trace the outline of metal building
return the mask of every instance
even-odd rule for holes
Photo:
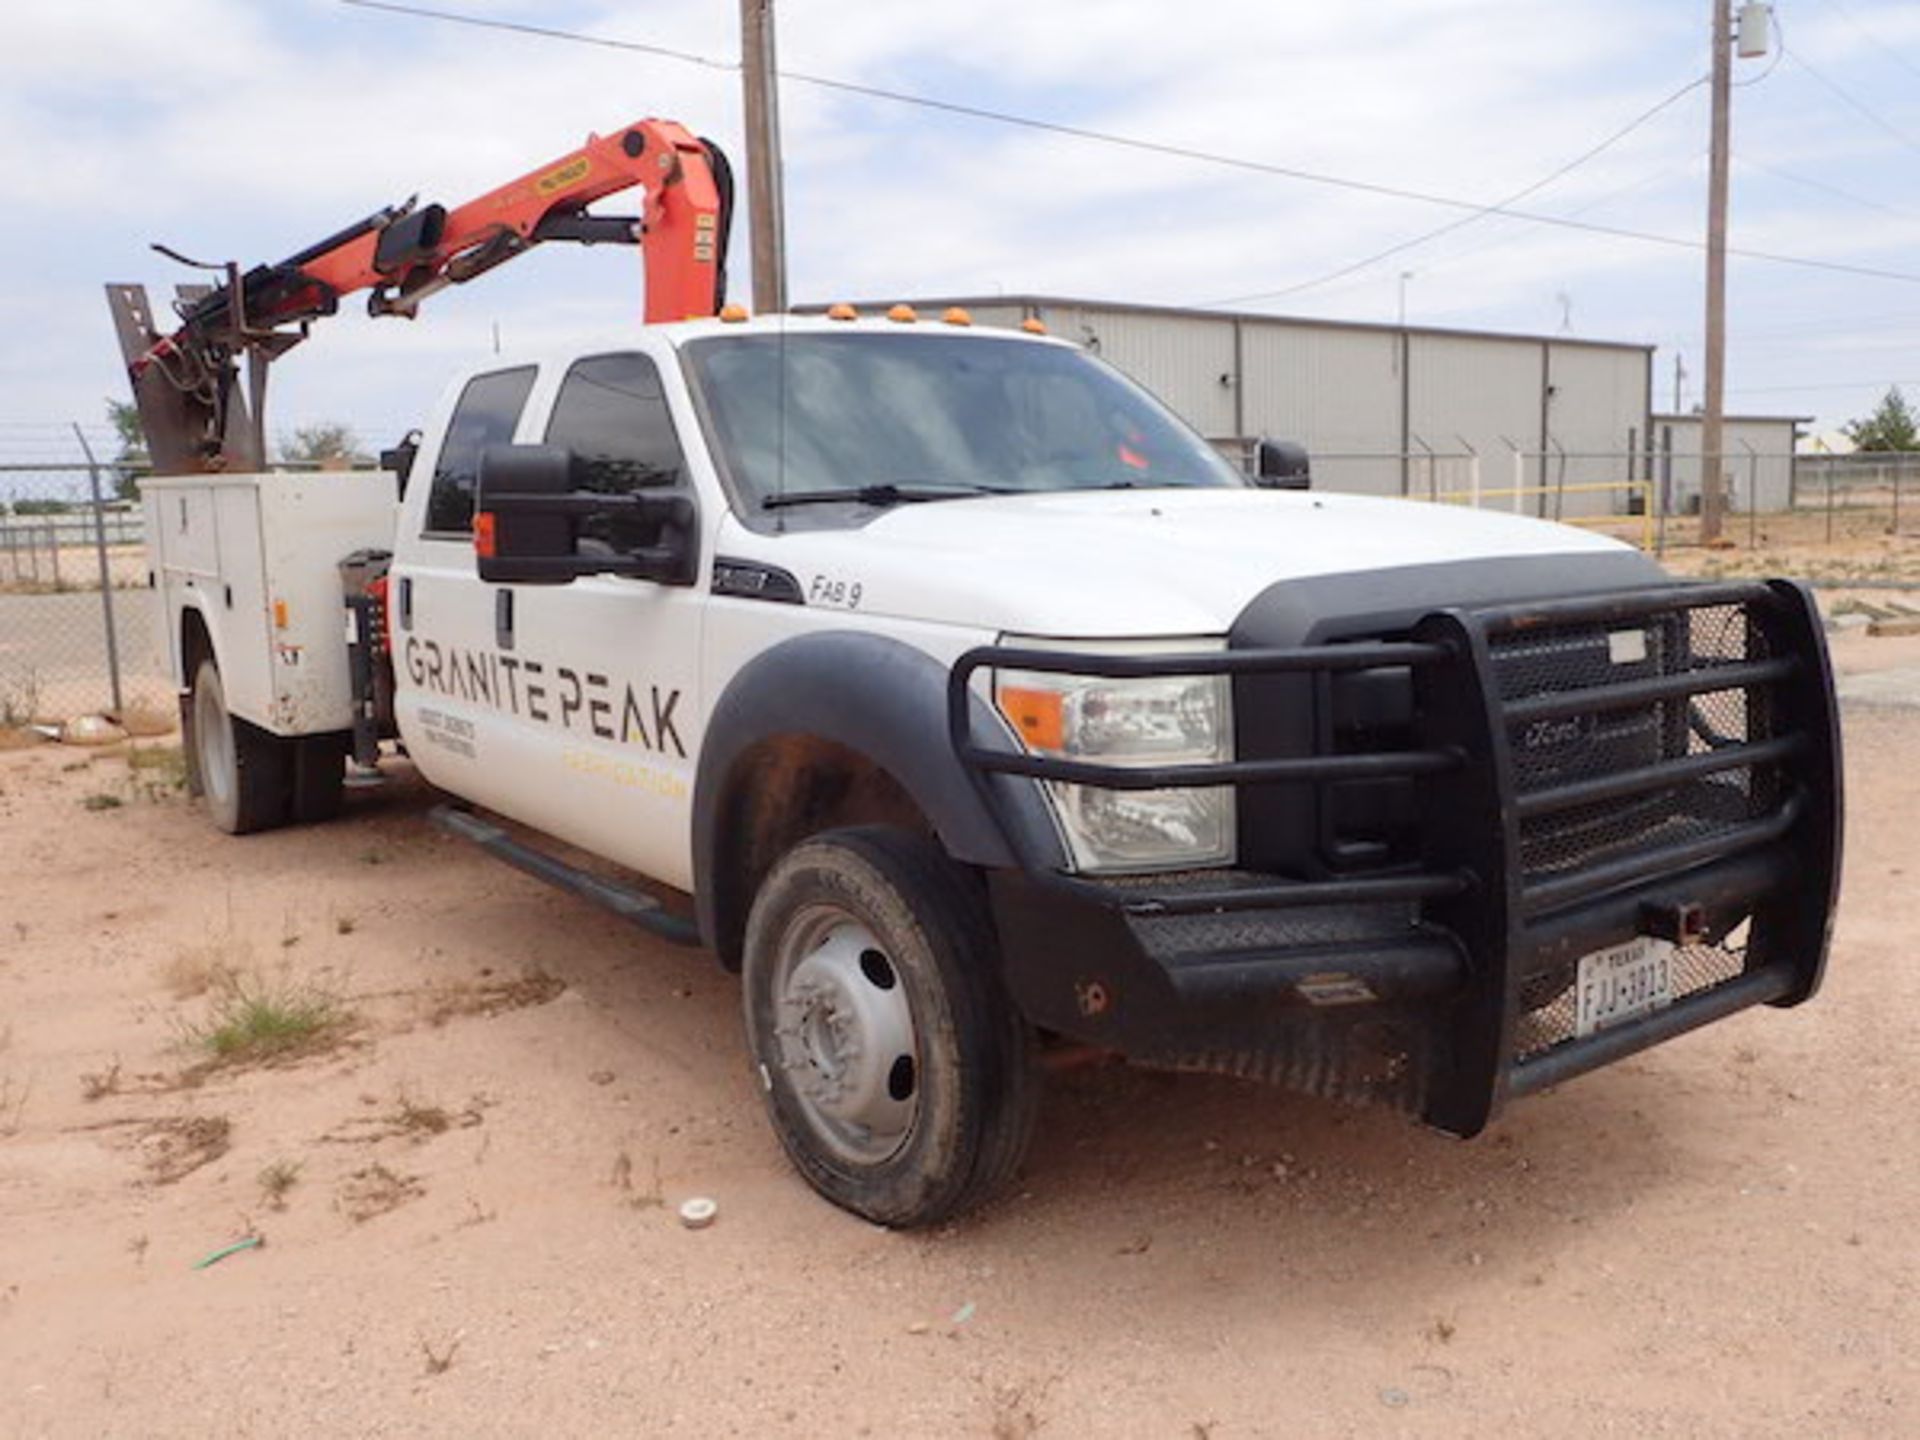
[[[1728,416],[1724,419],[1723,470],[1727,476],[1729,507],[1737,512],[1755,508],[1763,512],[1785,510],[1793,504],[1796,488],[1796,454],[1803,427],[1812,424],[1812,417]],[[1701,488],[1701,417],[1696,414],[1656,414],[1652,417],[1656,451],[1654,471],[1658,490],[1671,514],[1697,513]]]
[[[1301,441],[1312,455],[1316,485],[1335,490],[1444,499],[1565,517],[1637,513],[1648,506],[1653,459],[1649,432],[1653,346],[1594,340],[1228,313],[1032,295],[939,298],[912,302],[926,315],[959,304],[980,324],[1012,326],[1034,317],[1054,334],[1080,342],[1152,389],[1219,447],[1238,453],[1263,435]]]

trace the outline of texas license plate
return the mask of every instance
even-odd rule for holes
[[[1584,1037],[1666,1007],[1672,1000],[1671,960],[1675,946],[1669,941],[1644,936],[1583,956],[1578,965],[1576,986],[1577,1002],[1575,1037]]]

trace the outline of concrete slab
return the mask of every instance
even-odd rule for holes
[[[1920,667],[1903,667],[1861,673],[1843,674],[1837,677],[1837,692],[1842,702],[1881,707],[1920,709]]]

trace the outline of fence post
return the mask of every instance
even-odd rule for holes
[[[1834,535],[1835,472],[1830,468],[1825,478],[1826,487],[1825,541],[1830,544]]]
[[[1743,437],[1739,442],[1748,454],[1748,473],[1747,502],[1749,521],[1749,549],[1757,549],[1757,525],[1759,486],[1759,452]]]
[[[1895,462],[1893,472],[1892,495],[1892,513],[1889,533],[1896,536],[1900,533],[1900,505],[1902,480],[1905,468],[1905,456],[1900,456]]]
[[[72,427],[86,458],[92,505],[94,537],[101,592],[103,620],[113,710],[118,717],[124,710],[113,601],[113,590],[105,536],[104,513],[99,467],[84,433],[77,422]]]

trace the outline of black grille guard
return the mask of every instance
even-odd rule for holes
[[[1757,1001],[1794,1004],[1812,994],[1820,979],[1839,866],[1838,722],[1822,627],[1809,592],[1789,581],[1659,585],[1545,602],[1428,612],[1400,637],[1275,649],[1119,655],[1007,646],[975,647],[956,660],[949,677],[950,743],[1005,829],[1002,776],[1123,790],[1288,784],[1322,788],[1357,778],[1408,778],[1419,787],[1421,814],[1448,818],[1422,827],[1418,861],[1383,874],[1327,878],[1237,873],[1216,886],[1190,875],[1173,885],[1142,875],[1117,884],[1027,862],[1027,882],[1132,917],[1221,914],[1303,907],[1414,904],[1421,929],[1451,936],[1460,953],[1454,1000],[1432,1012],[1445,1031],[1438,1072],[1425,1092],[1426,1119],[1455,1133],[1474,1134],[1508,1094],[1531,1091]],[[1024,752],[1010,732],[978,735],[972,685],[978,671],[1000,669],[1116,678],[1375,671],[1399,668],[1412,677],[1416,742],[1406,749],[1178,765],[1126,767]],[[1523,984],[1548,940],[1585,912],[1630,913],[1638,890],[1673,892],[1675,879],[1785,848],[1793,861],[1765,872],[1793,878],[1756,898],[1742,972],[1728,985],[1680,999],[1648,1020],[1516,1061],[1513,1040]],[[1683,645],[1653,674],[1505,697],[1497,652],[1580,626],[1694,625],[1719,606],[1746,628],[1743,653],[1699,664]],[[1573,716],[1610,716],[1653,705],[1698,719],[1695,697],[1733,694],[1755,734],[1680,739],[1678,753],[1598,774],[1528,783],[1516,772],[1515,727]],[[1649,804],[1716,781],[1755,811],[1536,874],[1523,865],[1522,829],[1616,802]]]

